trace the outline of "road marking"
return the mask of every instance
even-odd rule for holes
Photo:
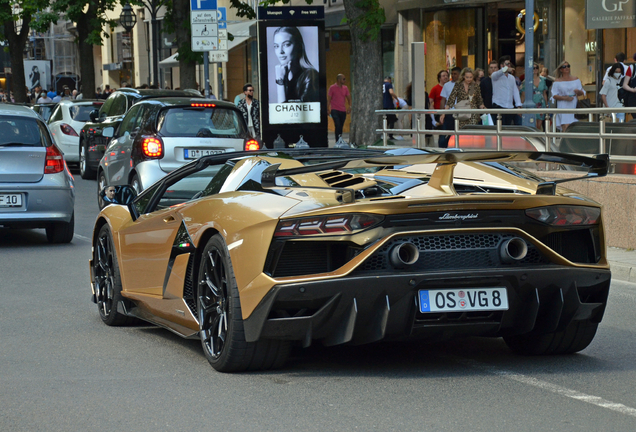
[[[450,356],[455,361],[474,368],[480,369],[499,376],[525,384],[563,396],[578,400],[594,405],[634,417],[636,417],[636,409],[623,404],[610,401],[597,396],[587,394],[551,383],[517,373],[496,368],[473,360]]]
[[[74,234],[74,237],[78,238],[78,239],[86,241],[90,243],[91,241],[91,239],[87,237],[77,234]]]

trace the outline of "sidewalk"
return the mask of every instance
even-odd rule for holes
[[[613,279],[636,283],[636,251],[617,248],[609,246],[607,256],[610,265]]]

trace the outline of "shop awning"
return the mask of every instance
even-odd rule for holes
[[[231,41],[228,40],[228,51],[230,51],[250,38],[250,33],[249,28],[256,23],[256,20],[251,20],[249,21],[245,21],[232,23],[228,23],[227,26],[228,33],[233,35],[234,39]],[[169,57],[159,62],[159,67],[164,68],[178,67],[179,63],[177,59],[177,52]]]

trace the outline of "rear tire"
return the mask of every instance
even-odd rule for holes
[[[519,335],[504,337],[504,341],[513,352],[523,355],[547,355],[570,354],[578,352],[586,348],[591,343],[595,336],[599,324],[587,320],[571,322],[563,331],[559,331],[552,333],[537,335]]]
[[[200,336],[204,354],[213,368],[221,372],[232,372],[248,370],[261,370],[282,367],[289,354],[291,345],[289,341],[273,340],[260,340],[256,342],[246,342],[241,311],[240,299],[228,250],[222,237],[218,233],[208,241],[201,255],[198,272],[197,313],[200,326]]]
[[[96,174],[94,169],[89,166],[88,159],[88,148],[85,142],[83,140],[80,144],[80,149],[79,162],[80,174],[83,179],[95,179]]]
[[[93,280],[98,308],[102,321],[109,326],[120,326],[129,325],[135,323],[135,318],[124,315],[117,311],[117,305],[122,299],[121,293],[122,287],[121,278],[116,253],[109,226],[106,224],[101,227],[94,246],[93,259]]]
[[[74,213],[73,213],[69,222],[57,222],[53,223],[48,227],[46,229],[46,233],[47,239],[49,243],[69,243],[72,241],[74,234]]]
[[[131,177],[130,184],[137,193],[138,194],[142,193],[143,187],[143,186],[139,178],[139,177],[136,173]]]

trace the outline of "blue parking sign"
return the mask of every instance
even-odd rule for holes
[[[201,10],[213,10],[217,9],[217,0],[191,0],[191,9],[192,11]]]
[[[219,7],[217,10],[217,16],[218,28],[221,29],[226,29],[227,27],[227,16],[226,7]]]

